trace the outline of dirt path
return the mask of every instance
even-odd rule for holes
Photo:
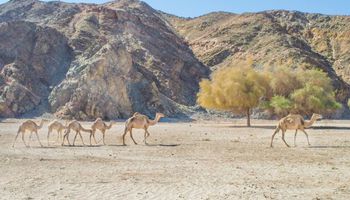
[[[202,122],[188,123],[162,123],[150,129],[149,147],[142,144],[143,132],[134,130],[134,136],[139,145],[134,145],[128,136],[127,146],[122,146],[121,136],[124,123],[119,123],[108,132],[106,138],[107,146],[97,146],[93,147],[83,146],[71,147],[55,144],[56,134],[52,134],[52,147],[39,148],[34,136],[31,148],[25,148],[19,137],[15,149],[11,147],[20,120],[8,120],[0,124],[0,199],[350,199],[350,129],[312,129],[308,130],[312,146],[308,148],[305,136],[300,133],[297,140],[298,148],[286,148],[278,134],[274,142],[275,148],[269,148],[270,139],[275,121],[252,121],[260,127],[251,128],[239,127],[244,121],[237,120],[232,123]],[[323,121],[317,125],[347,126],[350,121]],[[39,133],[42,143],[46,145],[47,125]],[[287,133],[286,139],[289,144],[293,144],[293,131]],[[83,134],[85,143],[88,143],[88,134]],[[91,123],[82,123],[86,127]]]

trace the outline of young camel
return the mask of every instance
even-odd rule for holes
[[[125,128],[123,136],[123,145],[127,145],[125,143],[125,137],[128,131],[129,133],[130,131],[130,136],[134,143],[135,144],[137,144],[133,137],[132,132],[132,130],[133,128],[138,129],[143,129],[145,130],[144,137],[144,143],[147,144],[147,140],[146,142],[147,136],[148,138],[150,134],[148,131],[148,127],[157,124],[160,119],[160,118],[164,117],[164,114],[160,113],[156,113],[155,119],[153,120],[151,120],[146,116],[139,113],[135,113],[133,116],[126,121]]]
[[[289,115],[281,119],[273,135],[272,135],[270,147],[272,147],[273,140],[275,135],[281,130],[282,130],[282,139],[284,143],[285,143],[287,147],[290,147],[286,142],[284,138],[286,130],[297,130],[295,131],[294,140],[294,146],[296,146],[296,141],[297,131],[300,130],[305,134],[307,138],[308,144],[310,146],[308,135],[304,129],[311,127],[315,121],[319,120],[317,119],[322,119],[322,116],[318,114],[313,114],[310,120],[309,121],[305,121],[301,115],[291,114],[289,114]]]
[[[27,120],[20,125],[16,136],[14,141],[12,147],[14,147],[16,141],[20,133],[22,133],[22,140],[26,147],[28,147],[24,139],[24,135],[26,131],[30,131],[30,137],[34,131],[36,135],[39,143],[41,147],[43,146],[41,142],[40,141],[38,134],[38,130],[42,128],[44,123],[47,120],[42,119],[39,126],[34,121],[30,120]]]
[[[49,147],[49,139],[50,135],[53,130],[56,130],[58,135],[57,136],[57,142],[60,139],[62,139],[62,131],[66,129],[67,127],[67,120],[65,125],[64,126],[61,122],[57,121],[59,120],[56,120],[52,121],[48,126],[48,128],[47,143]]]
[[[73,146],[75,145],[75,141],[77,137],[78,133],[82,141],[83,145],[85,145],[83,139],[82,134],[81,136],[81,131],[87,132],[91,134],[90,135],[92,134],[92,130],[91,129],[87,129],[83,128],[81,124],[78,121],[74,120],[73,121],[69,123],[66,129],[65,133],[63,137],[62,146],[64,145],[65,139],[67,139],[69,145],[71,145],[68,138],[69,138],[69,134],[71,130],[75,131],[76,133],[76,134],[73,141]]]
[[[97,129],[100,130],[103,135],[103,144],[106,145],[105,142],[105,134],[106,130],[112,129],[110,128],[117,122],[110,122],[110,124],[108,125],[104,122],[103,121],[101,118],[97,118],[94,122],[91,127],[92,131],[92,133],[90,135],[90,145],[92,145],[91,140],[92,136],[95,142],[96,145],[97,143],[95,138],[95,134]]]

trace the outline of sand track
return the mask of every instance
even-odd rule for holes
[[[258,127],[250,128],[238,127],[245,122],[236,120],[231,123],[204,122],[184,123],[162,123],[150,128],[149,147],[143,144],[143,132],[134,130],[134,136],[139,145],[134,145],[128,136],[127,142],[128,146],[122,146],[121,137],[124,123],[119,123],[107,132],[106,139],[107,146],[81,146],[81,140],[77,140],[78,147],[61,146],[55,143],[56,133],[51,135],[51,147],[40,148],[34,136],[31,142],[32,148],[25,148],[20,138],[17,142],[15,148],[11,148],[20,120],[8,120],[0,124],[0,199],[318,199],[350,199],[350,130],[346,127],[349,121],[322,121],[317,124],[325,127],[329,125],[346,128],[312,129],[308,130],[312,146],[308,148],[304,134],[298,134],[297,148],[286,148],[278,134],[274,142],[275,148],[268,148],[275,121],[253,121]],[[42,143],[46,146],[47,123],[39,133]],[[289,144],[293,144],[293,131],[287,133],[286,139]],[[83,133],[84,143],[88,143],[89,136]],[[91,123],[83,122],[85,128]],[[75,134],[70,134],[71,142]],[[101,134],[96,135],[101,139]]]

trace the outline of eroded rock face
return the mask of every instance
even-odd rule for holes
[[[45,27],[41,27],[29,22],[17,21],[5,22],[0,23],[0,67],[1,71],[0,78],[0,117],[14,117],[32,110],[45,101],[47,101],[47,97],[50,91],[50,87],[54,86],[60,82],[64,77],[70,63],[71,55],[71,50],[68,45],[67,40],[62,34],[51,28]]]
[[[16,79],[40,98],[39,102],[45,100],[49,102],[50,110],[59,116],[80,119],[89,119],[97,117],[108,118],[127,117],[136,111],[150,115],[158,111],[171,115],[178,113],[175,105],[180,104],[187,106],[195,104],[196,96],[200,79],[208,76],[210,70],[196,59],[192,52],[183,40],[176,35],[166,21],[161,18],[157,12],[147,5],[138,1],[129,1],[123,0],[101,5],[87,4],[71,4],[59,2],[43,2],[32,0],[25,1],[17,0],[6,3],[0,6],[0,22],[6,23],[10,21],[24,21],[32,26],[58,33],[66,40],[69,51],[65,51],[67,55],[57,52],[59,57],[54,57],[60,67],[56,68],[52,63],[45,63],[44,58],[39,57],[26,65],[34,75],[27,81]],[[32,43],[18,47],[19,51],[26,51],[29,57],[34,53]],[[37,41],[34,39],[25,39],[26,35],[19,29],[13,37],[28,41]],[[62,69],[64,77],[50,76],[58,69]],[[32,106],[23,112],[36,108],[38,101],[33,101]],[[45,51],[45,39],[38,50]],[[4,61],[4,66],[14,62],[10,60]],[[58,42],[56,38],[51,38],[54,44]],[[22,113],[9,109],[16,115]],[[2,113],[9,112],[6,107]],[[23,103],[15,101],[18,106]],[[7,33],[4,28],[2,32]]]

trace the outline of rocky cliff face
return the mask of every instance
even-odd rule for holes
[[[160,17],[158,13],[144,3],[133,0],[122,0],[100,5],[90,4],[71,4],[59,2],[42,2],[35,0],[13,0],[0,6],[0,46],[1,92],[0,112],[3,117],[14,116],[27,112],[47,102],[51,111],[62,117],[66,116],[81,119],[100,117],[107,118],[126,117],[136,111],[148,114],[160,111],[170,115],[177,113],[176,105],[194,105],[200,79],[208,76],[209,72],[208,68],[198,61],[184,41],[176,35],[164,19]]]
[[[65,76],[72,58],[72,52],[65,37],[60,33],[54,29],[47,27],[41,27],[29,22],[19,21],[0,22],[0,63],[1,69],[0,80],[0,117],[13,117],[24,113],[37,107],[41,102],[45,103],[45,100],[50,92],[50,88],[58,84]]]
[[[163,15],[173,27],[189,44],[198,58],[204,63],[214,70],[219,67],[229,65],[235,60],[240,59],[253,59],[257,66],[266,66],[275,67],[281,65],[293,67],[314,68],[319,68],[326,72],[332,79],[337,91],[338,100],[345,102],[349,96],[350,72],[350,17],[344,16],[330,16],[318,14],[308,14],[299,12],[279,11],[267,11],[259,13],[248,13],[239,15],[228,13],[218,12],[191,19],[180,18],[175,16],[164,14]]]

